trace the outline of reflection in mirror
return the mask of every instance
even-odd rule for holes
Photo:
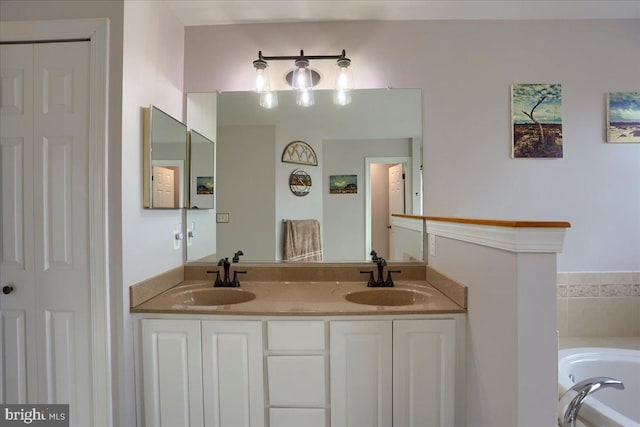
[[[200,209],[200,200],[192,201],[191,205],[196,205],[199,209],[186,209],[186,244],[188,261],[216,261],[216,213],[215,209],[216,203],[217,189],[213,188],[215,193],[209,197],[211,204],[207,209]],[[186,113],[187,125],[193,129],[197,129],[197,133],[210,141],[216,141],[216,121],[217,93],[213,92],[206,93],[188,93],[186,99],[187,108]],[[213,158],[207,153],[205,157],[213,163],[205,169],[213,172],[213,182],[215,187],[217,180],[215,174],[216,143],[212,143],[207,146],[213,149]],[[199,150],[195,153],[191,153],[191,164],[198,162]],[[198,171],[193,171],[192,188],[196,188]],[[208,171],[205,175],[204,170],[202,176],[209,175]]]
[[[190,190],[189,207],[192,209],[214,209],[214,150],[215,152],[214,142],[192,129],[189,132],[190,154],[189,158],[190,164]]]
[[[186,206],[187,172],[186,168],[187,152],[187,126],[156,107],[151,106],[144,109],[144,133],[143,137],[144,153],[143,169],[144,179],[144,208],[151,208],[178,209]]]
[[[217,223],[215,251],[219,257],[230,256],[240,248],[244,253],[243,261],[267,261],[281,260],[284,246],[284,220],[316,219],[320,224],[324,262],[369,260],[371,247],[388,260],[394,260],[390,214],[422,214],[422,120],[421,91],[417,89],[354,90],[351,105],[338,107],[332,103],[332,91],[314,91],[315,105],[309,108],[296,106],[294,91],[278,92],[279,106],[273,110],[260,108],[258,95],[252,92],[227,92],[217,94],[216,181],[216,211],[221,222]],[[313,149],[317,157],[317,166],[282,162],[283,151],[291,141],[303,141]],[[308,192],[303,196],[295,195],[290,189],[290,175],[295,169],[300,169],[310,176]],[[423,259],[423,253],[411,255],[413,259]],[[188,248],[188,260],[197,259]]]

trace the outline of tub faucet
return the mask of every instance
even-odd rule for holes
[[[579,382],[566,391],[559,399],[559,411],[558,424],[562,427],[575,427],[579,411],[585,398],[592,393],[604,388],[609,388],[624,389],[624,385],[622,381],[607,377],[592,377]],[[576,393],[564,410],[561,402],[571,392]]]

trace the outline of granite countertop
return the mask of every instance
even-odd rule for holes
[[[426,281],[396,281],[394,288],[368,288],[364,282],[336,281],[250,281],[242,282],[240,288],[213,288],[212,281],[194,280],[186,280],[149,300],[130,308],[132,313],[216,314],[243,315],[357,315],[466,313],[466,309],[456,303]],[[419,300],[410,305],[381,306],[360,304],[347,301],[344,296],[360,291],[381,292],[390,290],[405,290],[404,297],[416,296]],[[199,296],[209,295],[221,290],[232,298],[246,296],[243,292],[255,294],[255,298],[245,302],[223,305],[197,305]]]

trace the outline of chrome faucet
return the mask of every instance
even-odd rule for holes
[[[575,427],[579,411],[585,398],[592,393],[604,388],[624,389],[624,385],[622,381],[607,377],[592,377],[579,382],[567,390],[559,399],[559,411],[558,424],[562,427]],[[564,410],[562,403],[563,399],[570,394],[576,393]]]

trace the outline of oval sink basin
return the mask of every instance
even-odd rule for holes
[[[379,306],[405,306],[425,303],[428,298],[428,294],[423,293],[412,290],[402,289],[373,289],[369,290],[359,291],[345,295],[345,300],[359,304]]]
[[[203,289],[196,289],[181,291],[167,296],[170,300],[172,304],[188,305],[195,306],[211,306],[237,304],[253,300],[256,296],[253,293],[239,289],[215,288],[205,288]]]

